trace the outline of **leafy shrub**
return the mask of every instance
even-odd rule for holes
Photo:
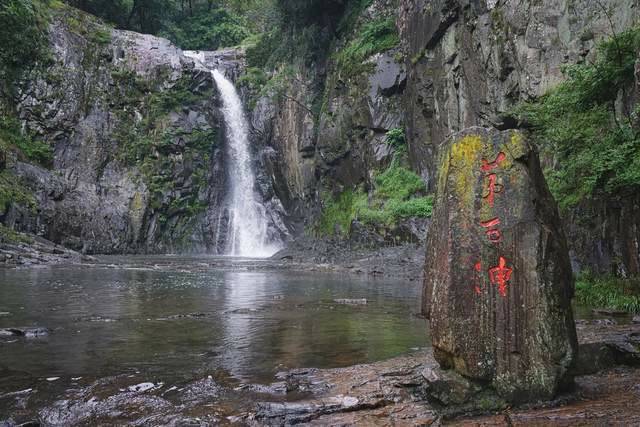
[[[178,22],[173,22],[167,25],[165,29],[159,33],[168,38],[179,46],[184,49],[197,50],[214,50],[224,47],[235,46],[251,35],[246,22],[240,17],[227,10],[220,8],[205,12],[204,11],[193,16],[189,16]]]
[[[5,170],[0,172],[0,214],[4,214],[11,205],[15,203],[34,210],[36,205],[35,199],[31,191],[25,187],[18,177],[14,176],[9,171]]]
[[[405,146],[406,143],[404,130],[401,128],[395,128],[388,131],[385,136],[385,143],[395,148],[399,148]]]
[[[47,43],[46,36],[48,17],[46,10],[46,0],[3,0],[0,4],[0,54],[0,79],[7,90],[9,84],[19,77],[21,73],[33,66],[39,60],[46,56],[47,50]]]
[[[324,206],[322,214],[315,227],[317,232],[324,235],[347,234],[350,229],[351,223],[356,216],[359,209],[366,204],[366,194],[361,191],[346,190],[334,198],[329,195],[325,194],[323,198]]]
[[[390,17],[376,20],[365,24],[357,37],[338,53],[336,58],[339,69],[346,77],[351,77],[366,71],[368,67],[362,63],[367,59],[374,54],[383,52],[393,48],[398,45],[399,41],[398,33],[395,24],[394,18]]]
[[[385,204],[385,209],[390,210],[392,218],[428,217],[431,217],[433,210],[433,196],[426,196],[424,197],[417,197],[406,200],[393,199]]]
[[[266,75],[262,69],[254,67],[250,67],[246,69],[245,74],[238,78],[237,83],[239,86],[243,86],[253,91],[259,92],[267,83],[268,79]]]
[[[565,208],[576,204],[586,198],[606,194],[637,191],[640,184],[640,139],[637,126],[638,111],[620,115],[616,110],[616,97],[631,87],[634,77],[634,66],[640,46],[640,27],[620,34],[600,44],[595,62],[568,66],[563,70],[568,79],[537,101],[519,106],[515,113],[522,120],[530,124],[544,151],[554,156],[556,166],[546,172],[550,187],[561,207]]]
[[[419,176],[405,167],[399,165],[396,157],[388,169],[375,177],[376,190],[376,195],[381,198],[405,200],[418,193],[425,190],[425,184]]]
[[[322,235],[348,234],[353,220],[358,220],[365,224],[389,226],[393,226],[398,220],[413,217],[431,217],[433,207],[433,196],[420,196],[425,189],[425,185],[418,175],[401,165],[400,157],[398,155],[386,171],[376,176],[374,180],[375,185],[370,197],[362,190],[346,190],[334,198],[324,195],[323,200],[324,208],[316,226],[316,232]]]

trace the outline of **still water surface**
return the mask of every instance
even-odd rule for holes
[[[278,370],[302,367],[337,367],[389,358],[427,344],[426,322],[416,317],[419,307],[419,284],[391,280],[283,270],[266,262],[211,258],[164,257],[104,257],[97,266],[71,266],[0,271],[0,327],[41,326],[52,330],[48,337],[0,339],[0,392],[12,392],[48,377],[68,378],[86,376],[97,378],[135,370],[150,378],[170,383],[197,377],[219,370],[242,382],[270,382]],[[366,305],[344,305],[334,299],[367,299]]]

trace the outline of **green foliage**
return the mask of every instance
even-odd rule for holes
[[[634,78],[634,69],[637,53],[640,49],[640,28],[634,28],[599,45],[597,58],[594,63],[571,65],[564,70],[568,79],[536,102],[521,105],[516,110],[516,114],[522,120],[530,124],[545,153],[554,157],[556,168],[546,171],[550,187],[561,207],[570,207],[587,198],[605,194],[636,191],[640,185],[640,138],[634,121],[638,119],[637,111],[630,114],[620,114],[616,110],[615,102],[619,93],[630,88]]]
[[[346,190],[333,199],[330,195],[325,194],[323,198],[323,209],[322,214],[316,224],[315,231],[320,235],[348,234],[352,220],[358,220],[365,224],[393,227],[398,220],[414,217],[431,217],[433,207],[433,197],[420,195],[425,191],[425,186],[420,177],[402,165],[398,154],[388,169],[374,178],[375,185],[370,197],[363,190]]]
[[[321,23],[325,20],[341,15],[344,10],[347,1],[343,0],[278,0],[277,4],[286,21],[294,25],[301,27]]]
[[[376,20],[365,24],[356,38],[337,54],[336,60],[341,73],[347,77],[352,77],[370,68],[363,62],[374,54],[384,52],[397,46],[400,41],[393,16]]]
[[[243,75],[237,80],[237,85],[245,87],[254,92],[259,92],[267,83],[268,79],[266,75],[262,69],[254,67],[249,67]]]
[[[152,92],[148,99],[149,109],[148,118],[153,119],[170,112],[178,110],[182,108],[191,106],[198,102],[208,98],[211,93],[194,93],[191,89],[191,83],[189,79],[180,79],[174,86],[167,90],[158,91]]]
[[[407,168],[400,165],[396,158],[388,169],[375,177],[376,191],[376,195],[382,198],[388,199],[405,200],[414,195],[425,190],[425,185],[421,178],[416,174]]]
[[[347,5],[344,13],[338,25],[337,30],[338,34],[346,34],[353,30],[356,24],[358,18],[366,8],[370,6],[373,0],[350,0]]]
[[[322,235],[347,234],[350,229],[351,223],[356,217],[358,212],[366,203],[366,194],[361,191],[346,190],[334,198],[327,194],[323,196],[324,206],[322,215],[316,225],[316,231]]]
[[[43,0],[3,0],[0,4],[0,51],[0,79],[5,91],[9,91],[10,84],[18,78],[22,73],[47,56],[48,49],[46,36],[48,17],[46,10],[47,1]]]
[[[249,35],[272,27],[271,23],[278,18],[277,0],[114,0],[110,1],[98,0],[64,0],[69,4],[101,18],[118,28],[165,36],[184,49],[213,50],[223,47],[236,45]]]
[[[17,152],[19,156],[26,160],[34,161],[46,166],[50,165],[53,155],[51,147],[47,144],[41,141],[37,140],[21,131],[20,123],[16,118],[8,116],[0,117],[0,149],[8,150]]]
[[[390,130],[386,134],[385,139],[385,143],[397,149],[403,147],[406,143],[404,130],[401,128],[395,128]]]
[[[247,63],[252,67],[274,69],[283,63],[292,64],[300,62],[310,64],[316,62],[327,49],[331,40],[331,35],[321,26],[314,24],[301,28],[283,26],[261,35],[252,46],[247,47]]]
[[[104,27],[105,28],[100,28],[95,31],[92,35],[91,40],[97,44],[104,45],[109,44],[111,41],[111,32],[110,28]]]
[[[576,285],[576,301],[580,304],[595,308],[605,309],[620,310],[626,311],[630,313],[640,313],[640,278],[622,279],[610,276],[596,276],[586,273],[577,278]]]
[[[240,17],[227,10],[221,8],[217,9],[213,9],[207,12],[188,17],[177,22],[172,22],[166,25],[166,28],[160,31],[160,35],[168,38],[183,49],[200,50],[215,50],[221,47],[225,47],[237,45],[246,38],[251,35],[246,22]]]
[[[29,208],[27,209],[35,210],[36,203],[32,192],[21,182],[19,178],[15,176],[5,169],[4,171],[0,172],[0,214],[4,214],[12,204],[16,204]]]

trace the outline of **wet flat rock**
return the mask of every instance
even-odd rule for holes
[[[522,401],[552,398],[566,380],[576,353],[577,341],[570,302],[573,294],[573,282],[567,247],[555,203],[546,186],[535,150],[520,132],[470,128],[451,137],[441,148],[435,207],[427,244],[423,302],[423,312],[429,317],[435,357],[444,368],[452,368],[467,378],[487,383],[509,401]]]
[[[255,425],[276,425],[301,423],[323,425],[387,425],[391,422],[414,425],[427,425],[435,420],[435,415],[424,402],[415,402],[409,390],[420,383],[420,373],[428,353],[421,352],[413,356],[401,357],[373,364],[359,365],[345,368],[322,370],[295,371],[280,374],[279,378],[284,379],[289,385],[287,389],[311,392],[314,397],[290,402],[264,402],[257,405],[256,412],[248,417]],[[433,366],[435,361],[431,358]]]
[[[577,376],[575,389],[555,400],[532,405],[496,411],[480,400],[472,384],[459,377],[453,370],[442,371],[430,350],[424,350],[405,357],[400,357],[381,362],[336,369],[295,370],[278,374],[279,384],[286,383],[287,393],[308,392],[311,396],[282,402],[261,402],[256,405],[255,411],[239,419],[244,423],[255,425],[290,425],[294,424],[335,426],[354,425],[409,426],[442,425],[550,425],[604,425],[608,419],[619,425],[637,425],[640,412],[626,402],[640,402],[640,360],[625,359],[628,366],[610,368],[623,360],[613,360],[598,373]],[[583,325],[578,328],[581,353],[607,354],[611,346],[635,348],[635,356],[640,355],[640,346],[635,343],[640,334],[640,325]],[[457,409],[444,408],[424,391],[433,386],[439,397],[457,405]],[[466,392],[476,399],[474,405],[462,404]],[[468,414],[480,414],[469,419]],[[578,366],[583,371],[588,366]]]

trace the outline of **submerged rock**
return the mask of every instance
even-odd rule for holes
[[[42,327],[11,327],[7,328],[0,328],[0,336],[18,336],[30,338],[36,337],[47,336],[49,333],[49,329]]]
[[[338,304],[351,305],[365,305],[368,303],[367,299],[363,298],[359,299],[335,299],[332,301]]]
[[[512,401],[552,398],[565,381],[576,354],[576,335],[570,303],[573,293],[573,283],[567,247],[554,202],[546,186],[535,150],[519,132],[471,128],[452,136],[441,150],[435,209],[427,249],[423,302],[423,310],[431,320],[431,333],[435,357],[443,368],[453,368],[466,378],[489,383],[503,397]]]

